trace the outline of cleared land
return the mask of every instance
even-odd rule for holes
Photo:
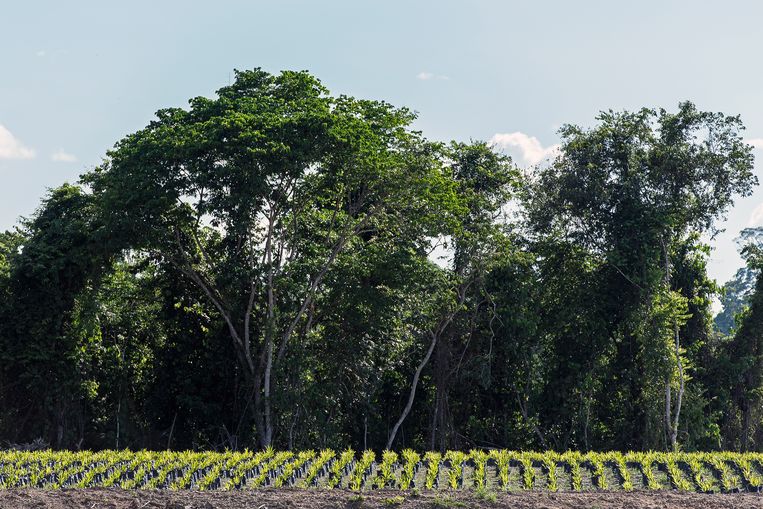
[[[756,493],[712,494],[636,491],[628,492],[562,493],[537,492],[497,493],[494,500],[476,497],[473,492],[464,491],[450,492],[423,492],[417,496],[395,490],[379,490],[360,494],[345,490],[268,489],[249,491],[214,492],[102,489],[71,489],[52,491],[36,489],[28,489],[0,491],[0,507],[11,509],[249,509],[313,509],[344,508],[348,509],[405,508],[447,509],[452,508],[571,509],[684,509],[693,508],[710,509],[763,508],[763,497]]]
[[[378,459],[371,450],[358,454],[350,450],[337,453],[329,450],[293,452],[268,450],[257,452],[198,453],[194,452],[103,451],[99,452],[0,451],[0,508],[163,508],[170,509],[309,508],[340,507],[351,508],[400,507],[455,508],[459,507],[564,508],[700,508],[763,507],[763,454],[710,453],[543,453],[500,451],[480,451],[419,454],[408,449],[399,455],[386,450]]]

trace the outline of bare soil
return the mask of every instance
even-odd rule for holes
[[[393,490],[378,490],[361,494],[344,490],[267,489],[246,491],[218,492],[100,489],[68,489],[53,491],[34,489],[17,489],[0,491],[0,509],[217,509],[317,509],[332,508],[355,509],[455,509],[459,508],[564,509],[670,509],[698,508],[703,509],[763,508],[763,494],[752,493],[714,494],[682,493],[671,491],[657,491],[566,493],[532,492],[508,493],[496,493],[494,497],[477,497],[473,492],[463,491],[410,493]]]

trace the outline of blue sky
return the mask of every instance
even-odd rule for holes
[[[144,126],[159,107],[184,106],[190,96],[208,95],[229,81],[233,68],[307,69],[322,79],[333,92],[384,100],[419,111],[417,126],[431,139],[494,139],[522,165],[542,159],[558,141],[556,131],[562,123],[592,125],[598,110],[650,106],[674,109],[680,100],[693,100],[700,108],[741,115],[748,128],[745,136],[760,147],[755,154],[763,158],[763,67],[761,63],[763,2],[644,1],[634,2],[594,1],[322,1],[82,1],[3,0],[0,20],[0,230],[12,227],[19,217],[31,214],[48,188],[70,181],[96,164],[119,138]],[[763,192],[759,188],[752,197],[738,201],[725,224],[727,231],[714,240],[710,274],[725,282],[741,264],[732,240],[742,227],[763,224]]]

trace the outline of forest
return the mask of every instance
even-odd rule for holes
[[[54,449],[289,450],[323,449],[465,451],[475,449],[614,451],[763,451],[763,229],[740,233],[740,250],[747,265],[724,287],[707,276],[709,244],[736,199],[750,195],[758,181],[740,117],[703,110],[688,101],[665,108],[592,112],[590,126],[563,125],[559,153],[538,166],[523,168],[485,141],[431,141],[415,128],[416,112],[384,102],[333,94],[308,72],[241,71],[213,97],[194,97],[185,108],[165,108],[144,128],[119,140],[97,167],[47,193],[34,214],[0,235],[0,447],[42,440]],[[713,299],[724,307],[715,317]]]

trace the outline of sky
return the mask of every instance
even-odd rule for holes
[[[747,128],[745,138],[756,147],[757,173],[763,182],[763,29],[763,2],[749,1],[505,1],[391,0],[253,1],[133,0],[129,2],[85,1],[0,1],[0,230],[12,228],[20,217],[31,215],[48,189],[71,181],[98,164],[117,140],[145,126],[160,107],[185,106],[191,96],[213,96],[215,90],[229,83],[234,69],[307,70],[318,76],[332,92],[383,100],[418,111],[416,127],[432,140],[491,140],[522,166],[537,164],[553,153],[563,123],[593,126],[598,111],[654,107],[675,110],[680,101],[691,100],[701,109],[740,115]],[[758,188],[751,197],[738,200],[721,225],[726,231],[713,239],[709,271],[719,282],[727,281],[742,264],[733,240],[742,228],[763,225],[763,189]]]

